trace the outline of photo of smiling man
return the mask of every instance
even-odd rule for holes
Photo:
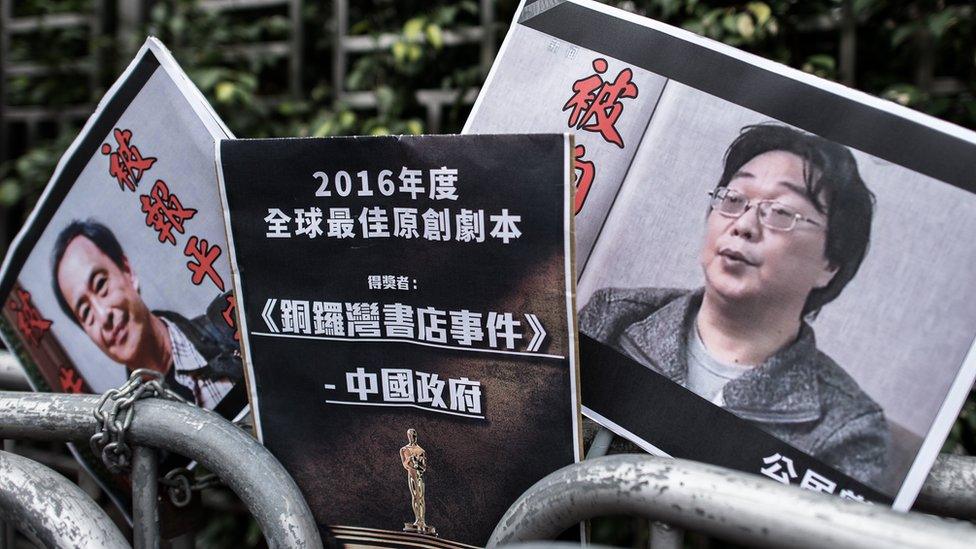
[[[221,316],[227,294],[216,296],[203,315],[190,319],[172,311],[151,311],[139,293],[139,278],[113,232],[103,224],[90,219],[73,221],[58,233],[52,254],[52,290],[61,308],[107,357],[125,367],[129,373],[141,367],[162,373],[168,386],[186,400],[206,409],[213,409],[243,377],[242,363],[234,331]]]
[[[855,275],[868,249],[873,211],[873,197],[859,173],[855,159],[846,147],[777,123],[746,126],[725,152],[723,172],[710,196],[699,260],[705,283],[700,289],[640,288],[604,288],[596,291],[579,313],[580,331],[614,348],[717,405],[862,482],[871,482],[884,470],[890,435],[882,409],[837,362],[818,349],[813,329],[807,321],[838,296]]]
[[[247,401],[227,243],[214,164],[214,142],[232,135],[160,41],[150,37],[99,103],[54,168],[50,180],[0,264],[0,340],[20,364],[32,390],[47,393],[103,395],[128,383],[133,373],[139,369],[158,372],[168,388],[188,402],[233,421],[246,411]],[[99,452],[85,445],[68,444],[73,455],[131,521],[131,482],[125,475],[113,474]],[[179,457],[170,456],[160,461],[161,472],[186,465]],[[160,527],[169,530],[176,524],[164,517]],[[164,513],[182,520],[183,513]]]

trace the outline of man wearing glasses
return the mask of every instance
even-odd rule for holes
[[[795,447],[868,484],[883,474],[890,434],[882,410],[837,363],[818,349],[810,324],[824,305],[835,299],[857,271],[868,248],[874,199],[860,176],[853,154],[842,145],[780,125],[764,124],[745,128],[726,151],[724,171],[711,197],[700,261],[705,281],[704,288],[692,291],[656,288],[607,288],[597,291],[580,313],[580,331],[612,347]]]

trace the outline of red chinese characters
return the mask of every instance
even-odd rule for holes
[[[17,289],[17,299],[11,298],[10,303],[10,309],[17,314],[17,328],[26,341],[35,347],[41,345],[41,339],[51,327],[52,321],[44,318],[31,301],[30,293],[27,290]]]
[[[137,147],[130,144],[133,133],[129,130],[122,130],[115,128],[113,133],[117,146],[113,152],[113,147],[108,143],[104,143],[101,148],[102,155],[109,155],[109,172],[117,181],[122,191],[126,188],[134,192],[145,170],[149,169],[157,159],[153,157],[144,157]]]
[[[147,214],[146,219],[146,225],[154,228],[158,233],[159,242],[168,241],[175,246],[177,241],[172,233],[175,229],[179,234],[184,232],[183,222],[196,214],[196,209],[184,208],[175,193],[171,194],[168,187],[164,181],[158,179],[149,194],[140,196],[143,212]]]
[[[222,313],[222,317],[228,326],[235,329],[234,339],[239,341],[240,337],[240,332],[236,328],[236,322],[234,314],[236,307],[236,297],[233,295],[228,295],[226,298],[228,304]]]
[[[83,392],[83,388],[84,382],[73,368],[61,366],[59,370],[59,382],[62,392],[69,393],[79,393]]]
[[[40,346],[40,341],[44,334],[51,328],[52,321],[42,317],[40,313],[32,303],[30,293],[22,289],[16,289],[16,298],[11,298],[9,305],[10,309],[16,313],[16,324],[17,328],[27,342],[36,347]]]
[[[145,225],[155,230],[158,240],[162,244],[168,243],[179,248],[181,235],[187,234],[186,223],[198,215],[197,209],[184,206],[181,200],[163,179],[157,179],[148,193],[139,195],[141,210],[145,215]],[[104,142],[101,148],[101,154],[109,156],[109,173],[118,182],[121,191],[126,189],[135,192],[145,172],[153,166],[158,158],[145,156],[133,142],[132,130],[115,128],[113,134],[116,146]],[[216,245],[212,246],[204,239],[196,235],[190,235],[183,249],[183,255],[193,259],[185,264],[190,271],[192,284],[200,286],[205,278],[209,278],[220,291],[224,291],[224,284],[213,263],[221,254],[221,248]]]
[[[221,278],[215,269],[213,263],[221,253],[220,247],[216,245],[210,246],[206,239],[200,239],[196,236],[191,236],[188,241],[184,249],[184,255],[191,257],[196,260],[187,262],[187,267],[192,273],[191,281],[196,285],[200,285],[205,277],[209,277],[220,290],[224,291],[224,284]]]
[[[582,209],[596,173],[595,165],[592,161],[584,160],[584,156],[586,152],[585,146],[577,144],[574,148],[574,155],[575,169],[577,177],[575,198],[574,205],[574,214],[579,214]]]
[[[567,126],[586,131],[597,132],[607,141],[624,149],[624,143],[615,125],[623,111],[621,100],[638,96],[639,89],[631,80],[633,73],[629,67],[621,70],[612,83],[601,76],[608,70],[608,62],[602,58],[596,58],[592,64],[595,74],[575,81],[572,87],[574,93],[561,110],[571,110]]]

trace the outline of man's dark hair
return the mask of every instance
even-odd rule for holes
[[[716,188],[725,187],[745,163],[766,152],[781,151],[792,153],[803,159],[806,195],[815,208],[827,217],[825,257],[838,270],[827,286],[811,291],[803,308],[803,316],[818,313],[821,307],[836,298],[858,270],[869,246],[874,204],[874,197],[861,177],[854,157],[848,148],[835,142],[782,125],[768,123],[744,127],[725,153],[724,171]]]
[[[126,269],[126,257],[121,246],[115,236],[109,228],[91,219],[83,221],[79,220],[73,221],[61,231],[55,241],[52,253],[52,287],[58,303],[67,316],[78,325],[78,321],[72,308],[67,302],[58,283],[58,269],[67,247],[73,239],[80,236],[89,240],[121,269]]]

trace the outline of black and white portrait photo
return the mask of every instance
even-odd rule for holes
[[[894,497],[912,468],[969,351],[976,322],[976,286],[968,275],[976,266],[976,251],[962,235],[976,229],[976,196],[957,187],[673,81],[666,89],[579,281],[580,333],[696,395],[685,418],[693,418],[703,407],[717,407],[741,420],[736,425],[762,432],[878,492]],[[655,439],[636,436],[656,448]],[[634,413],[625,421],[642,423]]]
[[[527,3],[516,17],[463,130],[470,133],[569,131],[575,132],[577,297],[583,414],[592,420],[588,437],[615,452],[641,450],[755,473],[785,484],[856,500],[872,500],[903,510],[910,508],[976,378],[976,249],[970,236],[976,227],[976,133],[906,108],[674,27],[589,0]]]
[[[806,321],[839,296],[857,272],[869,245],[874,199],[860,175],[853,154],[843,146],[782,125],[762,124],[743,128],[726,152],[721,176],[708,194],[705,234],[697,255],[704,283],[699,288],[604,288],[595,292],[580,312],[580,329],[697,394],[859,480],[870,482],[885,469],[890,434],[882,409],[837,362],[818,348],[814,328]]]

